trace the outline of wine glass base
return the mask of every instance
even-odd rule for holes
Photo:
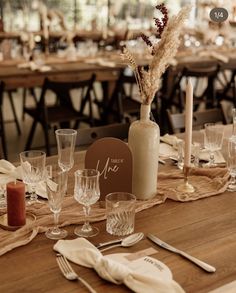
[[[236,192],[236,185],[234,184],[229,184],[227,188],[227,191],[234,192]]]
[[[54,233],[56,232],[52,232],[54,231],[50,229],[45,232],[46,237],[53,240],[57,240],[62,239],[66,237],[67,237],[68,233],[66,230],[60,229],[59,228],[58,232]]]
[[[30,206],[37,203],[41,203],[41,202],[38,198],[36,199],[30,199],[26,201],[26,205],[29,206]]]
[[[87,238],[85,237],[91,237],[95,236],[99,233],[99,229],[96,227],[89,226],[91,227],[91,229],[83,230],[84,229],[77,227],[76,229],[75,227],[74,233],[78,236],[83,237]]]

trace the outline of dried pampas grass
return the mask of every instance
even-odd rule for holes
[[[173,58],[176,54],[180,43],[180,33],[185,21],[188,17],[191,7],[187,6],[187,7],[182,8],[178,14],[170,18],[166,24],[162,33],[160,41],[152,46],[152,50],[150,50],[151,58],[147,68],[141,67],[138,66],[132,53],[125,47],[124,48],[122,53],[122,57],[128,65],[133,71],[138,85],[141,96],[142,104],[151,104],[152,101],[156,93],[159,89],[161,84],[161,79],[162,75],[165,71]],[[145,41],[145,35],[143,39],[149,47],[150,43],[148,39]]]

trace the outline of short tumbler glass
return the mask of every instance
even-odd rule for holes
[[[106,203],[106,213],[107,217],[106,226],[106,231],[111,234],[121,236],[127,235],[133,233],[134,229],[135,217],[135,209],[136,199],[135,195],[129,193],[123,192],[114,192],[107,195],[105,199]]]

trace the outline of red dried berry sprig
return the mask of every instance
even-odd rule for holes
[[[164,3],[161,4],[156,6],[155,8],[160,11],[163,15],[163,18],[162,16],[161,20],[158,18],[154,18],[155,22],[155,24],[157,28],[158,37],[161,38],[162,32],[163,34],[164,29],[167,24],[168,20],[168,11]]]
[[[153,45],[148,36],[147,37],[144,33],[140,33],[142,34],[140,35],[143,40],[148,46],[152,47]]]

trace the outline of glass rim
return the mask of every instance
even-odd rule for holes
[[[31,153],[37,155],[38,157],[43,156],[47,157],[46,156],[46,152],[39,150],[25,150],[27,151],[23,151],[19,153],[19,154],[21,158],[23,154],[24,155]],[[29,156],[27,157],[32,157],[30,156]]]
[[[77,135],[77,130],[68,128],[64,128],[66,129],[59,129],[55,130],[55,134],[60,135]]]
[[[112,201],[116,199],[114,198],[115,199],[111,199],[113,196],[118,195],[125,195],[131,197],[126,199],[122,198],[124,199],[121,198],[120,200],[129,201],[133,201],[134,203],[137,199],[136,196],[132,193],[124,191],[118,191],[116,192],[111,192],[106,195],[105,198],[106,201]]]
[[[94,177],[98,177],[100,176],[100,172],[98,170],[91,168],[87,168],[83,169],[79,169],[74,172],[75,177],[76,176],[85,177],[90,177],[90,178]],[[85,172],[90,173],[90,172],[93,173],[94,171],[94,174],[84,174],[82,173],[87,173]]]

